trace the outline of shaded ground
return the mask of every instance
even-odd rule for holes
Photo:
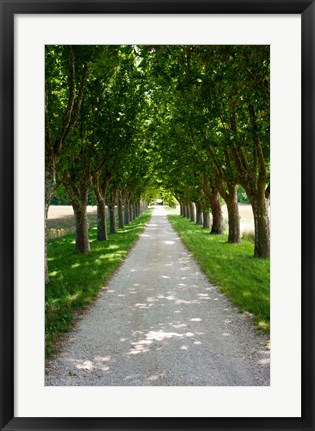
[[[151,221],[127,259],[102,292],[95,303],[67,337],[60,355],[48,362],[46,372],[46,385],[144,386],[148,385],[167,386],[246,386],[269,385],[269,350],[265,348],[267,337],[256,333],[248,315],[240,313],[205,277],[167,220],[165,208],[156,206]]]

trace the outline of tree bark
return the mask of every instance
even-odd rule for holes
[[[232,202],[226,201],[228,213],[228,242],[231,243],[239,243],[241,242],[240,235],[240,222],[239,211],[237,202]]]
[[[104,192],[100,190],[100,188],[95,185],[94,186],[94,191],[97,203],[97,240],[102,241],[104,241],[108,240],[107,229],[106,216],[105,195],[106,189]]]
[[[77,202],[72,204],[73,206],[76,227],[75,232],[76,241],[75,248],[76,253],[85,254],[90,252],[90,246],[88,234],[88,221],[86,207],[87,209],[87,203],[86,205],[87,199],[83,202]]]
[[[229,191],[224,196],[227,207],[228,213],[228,223],[229,227],[228,232],[228,243],[241,243],[240,234],[240,221],[239,210],[237,200],[236,184],[229,187]]]
[[[256,198],[252,199],[251,200],[254,218],[255,232],[255,238],[254,257],[270,258],[270,224],[268,210],[267,200],[265,197],[265,188],[263,183],[258,187],[258,193],[256,194]]]
[[[203,213],[203,228],[206,229],[210,229],[210,214],[209,210],[204,210]]]
[[[80,178],[79,184],[76,183],[76,180],[72,179],[68,170],[63,171],[62,180],[65,187],[66,194],[72,205],[74,211],[76,228],[76,242],[75,249],[76,253],[83,254],[90,252],[90,246],[88,234],[88,225],[87,210],[88,192],[90,185],[89,169],[87,167],[84,173],[83,171]]]
[[[127,226],[129,224],[131,220],[130,209],[130,199],[129,192],[127,191],[125,192],[124,201],[124,221]]]
[[[116,197],[116,193],[115,191],[111,193],[108,204],[109,211],[110,225],[110,231],[111,233],[115,233],[117,232],[116,219],[116,210],[115,205]]]
[[[140,204],[141,203],[138,202],[134,203],[134,208],[135,218],[137,218],[140,214]]]
[[[48,284],[49,280],[48,271],[48,258],[47,251],[48,235],[47,228],[48,212],[51,200],[56,189],[56,173],[54,159],[52,158],[49,163],[50,164],[46,163],[45,174],[45,254],[44,258],[45,280],[45,284]]]
[[[190,220],[195,223],[196,221],[196,215],[195,206],[194,202],[191,202],[190,205]]]
[[[223,219],[220,201],[220,195],[218,191],[217,190],[213,190],[211,194],[209,196],[210,203],[212,216],[212,225],[211,229],[210,234],[222,234],[223,232],[223,227],[222,225]]]
[[[220,195],[217,189],[214,185],[209,183],[205,175],[202,178],[202,189],[204,194],[208,199],[210,205],[212,216],[212,225],[211,229],[210,234],[223,234],[223,227],[222,225],[223,219],[220,201]]]
[[[198,225],[202,225],[203,223],[203,219],[202,206],[198,203],[196,203],[196,224]]]
[[[106,191],[110,180],[110,176],[106,176],[102,177],[96,175],[93,179],[93,187],[97,203],[97,240],[104,241],[108,240],[107,227],[107,217],[105,195],[106,197]]]
[[[190,219],[190,214],[191,216],[190,211],[190,205],[188,204],[186,204],[186,217],[189,221]]]
[[[97,240],[101,241],[105,241],[108,240],[107,229],[107,220],[106,211],[105,198],[96,196],[97,204]]]
[[[49,206],[46,206],[45,204],[45,257],[44,261],[45,277],[45,284],[48,284],[49,280],[48,271],[48,263],[47,246],[48,241],[47,234],[47,228],[48,212]]]
[[[124,229],[124,218],[123,205],[122,194],[121,190],[118,190],[117,193],[117,198],[118,216],[118,227]]]
[[[183,206],[180,202],[180,216],[183,216],[184,212]]]
[[[132,204],[132,220],[135,220],[137,217],[137,209],[138,205],[134,202]]]

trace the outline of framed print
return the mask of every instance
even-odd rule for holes
[[[248,429],[314,430],[314,320],[313,277],[314,97],[314,1],[163,1],[24,1],[0,0],[1,8],[1,219],[1,354],[1,430],[126,429]],[[195,301],[171,292],[173,256],[169,251],[177,243],[173,231],[161,241],[168,247],[162,273],[155,273],[150,265],[131,266],[123,276],[133,298],[147,269],[152,276],[144,301],[135,300],[130,314],[119,314],[125,303],[125,292],[120,291],[112,306],[113,322],[137,319],[144,310],[174,304],[172,317],[162,313],[142,331],[135,328],[126,337],[123,329],[104,328],[97,345],[103,347],[105,337],[118,338],[121,346],[128,341],[128,349],[99,354],[96,362],[76,357],[73,349],[61,360],[54,350],[68,323],[70,303],[91,303],[65,283],[53,284],[63,270],[58,250],[54,256],[49,245],[50,272],[45,273],[47,209],[53,198],[72,202],[77,227],[67,238],[68,254],[64,258],[79,283],[86,260],[67,260],[70,255],[88,255],[90,243],[84,240],[84,210],[80,216],[79,194],[86,209],[87,199],[95,205],[102,168],[104,189],[110,222],[127,224],[152,202],[155,213],[165,216],[160,204],[170,198],[182,216],[198,225],[196,189],[209,199],[215,185],[222,204],[238,191],[254,210],[252,253],[238,272],[252,274],[248,289],[237,289],[240,299],[232,299],[244,312],[237,319],[247,319],[237,339],[230,318],[230,303],[212,293],[212,284],[199,291],[200,279],[191,282],[197,292]],[[176,375],[157,367],[151,354],[172,345],[178,350],[171,358],[166,350],[165,367],[181,361],[196,349],[200,353]],[[228,208],[227,236],[219,257],[227,262],[220,272],[229,270],[229,256],[241,240],[239,231],[231,229],[233,201]],[[267,303],[264,316],[242,304],[254,294],[250,285],[262,279],[264,270],[271,285],[258,293]],[[220,335],[202,328],[210,314],[198,315],[208,300],[215,301],[213,311],[224,313],[217,318]],[[123,380],[102,377],[118,363],[122,351],[133,368],[126,371]],[[181,250],[179,289],[185,292],[190,247],[185,241],[186,249]],[[84,283],[88,284],[106,257],[93,249],[94,258]],[[74,334],[85,349],[95,334],[79,332],[81,314]],[[109,261],[114,261],[115,252],[120,251],[120,261],[127,255],[123,242],[112,245]],[[246,352],[256,360],[257,369],[250,378],[251,369],[243,369]],[[140,197],[128,203],[127,189],[135,181]],[[162,239],[151,240],[160,223],[150,221],[148,236],[152,247]],[[143,357],[149,370],[144,383],[136,366]],[[218,380],[207,380],[201,365],[205,359]],[[209,164],[216,177],[210,185],[202,174]],[[47,344],[47,329],[59,327],[59,335]],[[125,216],[119,215],[119,190],[124,197]],[[254,337],[267,341],[258,349],[250,347]],[[58,184],[44,206],[50,182]],[[100,213],[93,242],[100,241]],[[270,203],[262,215],[259,196]],[[120,165],[121,175],[114,181],[114,167]],[[220,378],[226,362],[231,375]],[[194,179],[190,184],[185,181],[190,168]],[[230,281],[240,275],[233,271],[225,277]],[[135,252],[135,263],[148,253]],[[118,292],[120,280],[108,293]],[[193,312],[182,318],[185,306]],[[234,357],[227,354],[227,346],[235,352]],[[53,289],[45,288],[49,276]],[[233,379],[237,368],[242,379]],[[212,350],[216,340],[219,347],[215,354]],[[154,291],[160,284],[166,292]],[[207,214],[204,203],[202,225]],[[111,234],[118,229],[110,223]],[[108,129],[116,132],[113,141]],[[58,378],[59,368],[66,378]],[[215,206],[211,208],[214,225]],[[82,98],[87,90],[90,99]],[[90,138],[91,148],[84,146]],[[106,75],[107,82],[97,79]],[[184,82],[191,92],[185,93]],[[255,262],[266,263],[258,268]]]

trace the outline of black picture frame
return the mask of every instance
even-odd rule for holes
[[[314,229],[314,127],[315,123],[314,110],[314,55],[315,45],[314,40],[315,6],[312,0],[170,0],[118,0],[114,1],[98,0],[69,1],[55,0],[48,1],[38,0],[0,0],[1,39],[0,51],[1,61],[0,74],[1,92],[0,103],[1,139],[0,144],[0,274],[1,280],[0,301],[1,307],[0,316],[1,322],[0,343],[0,387],[1,393],[0,420],[1,430],[94,430],[98,429],[111,430],[184,430],[188,429],[235,430],[315,430],[314,417],[314,268],[314,245],[313,241]],[[55,14],[93,14],[109,13],[214,14],[301,14],[302,22],[302,197],[302,351],[302,418],[288,418],[284,417],[270,418],[104,418],[48,418],[34,417],[23,418],[14,416],[14,14]]]

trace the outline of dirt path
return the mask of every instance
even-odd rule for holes
[[[166,386],[170,385],[179,386],[246,386],[269,385],[269,351],[265,348],[266,338],[256,334],[248,317],[239,313],[230,302],[209,283],[167,220],[164,208],[156,206],[151,220],[142,236],[124,263],[86,315],[79,321],[73,333],[68,336],[60,355],[47,365],[46,385],[143,386],[147,385]]]

